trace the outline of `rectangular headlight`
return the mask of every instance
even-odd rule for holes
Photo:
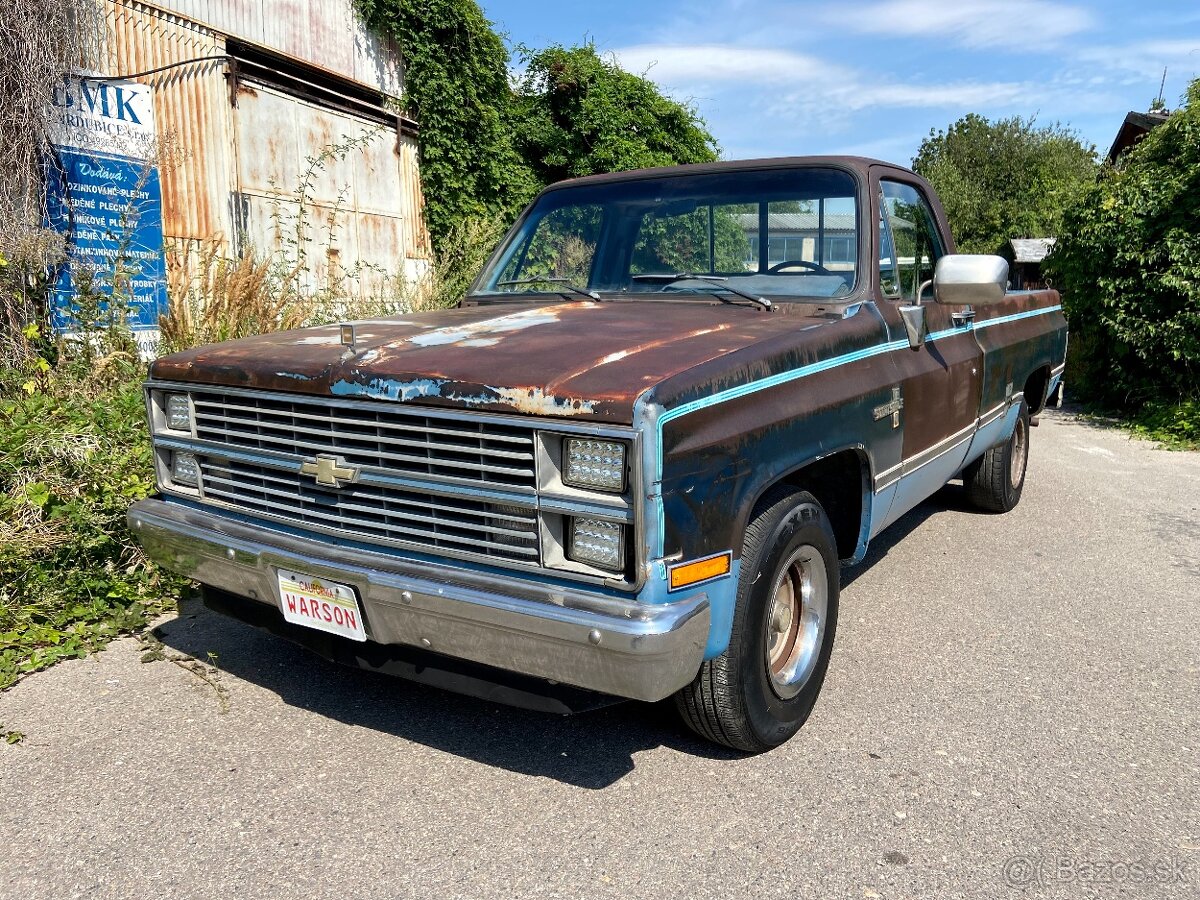
[[[164,406],[164,414],[166,426],[173,430],[190,432],[192,428],[191,408],[188,395],[184,394],[167,394]]]
[[[198,487],[200,470],[198,460],[194,453],[186,452],[173,452],[171,466],[171,478],[174,483],[187,486]]]
[[[571,520],[571,532],[566,555],[577,562],[593,565],[616,572],[624,569],[624,526],[619,523],[596,519],[578,517]]]
[[[624,490],[626,466],[626,444],[620,441],[602,440],[586,438],[567,438],[564,442],[563,465],[563,482],[574,487],[620,493]]]

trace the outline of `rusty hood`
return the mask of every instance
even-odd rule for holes
[[[158,359],[151,369],[155,379],[331,396],[368,398],[405,403],[630,423],[637,396],[675,374],[763,340],[822,321],[767,313],[748,306],[647,302],[544,302],[476,306],[355,323],[355,347],[342,346],[337,325],[255,336],[197,348]]]

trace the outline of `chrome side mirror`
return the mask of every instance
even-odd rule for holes
[[[998,303],[1005,298],[1010,264],[1003,257],[991,255],[951,254],[940,258],[937,262],[932,283],[935,301],[944,305],[963,305],[984,306]]]

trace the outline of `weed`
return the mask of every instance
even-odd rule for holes
[[[1181,450],[1200,450],[1200,399],[1181,399],[1177,401],[1160,401],[1148,404],[1133,418],[1130,427],[1134,434],[1161,443],[1166,449]]]
[[[0,372],[0,690],[28,674],[66,658],[85,656],[121,634],[138,631],[174,604],[172,597],[183,581],[149,564],[127,530],[124,516],[130,503],[149,495],[154,488],[151,454],[145,431],[140,366],[130,361],[102,359],[85,379],[63,373],[76,370],[67,360],[46,371]]]
[[[15,745],[23,741],[26,736],[23,732],[16,730],[6,728],[3,724],[0,724],[0,739],[9,745]]]
[[[197,678],[212,689],[218,701],[221,714],[229,713],[230,707],[228,688],[222,683],[220,672],[212,663],[216,662],[218,654],[211,652],[206,653],[211,665],[206,665],[194,657],[168,651],[163,643],[152,633],[142,633],[138,638],[144,649],[140,662],[145,663],[163,661],[172,663]]]

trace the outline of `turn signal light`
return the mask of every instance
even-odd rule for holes
[[[727,552],[718,555],[672,566],[669,572],[669,590],[677,590],[704,581],[728,574],[731,569],[731,552]]]

